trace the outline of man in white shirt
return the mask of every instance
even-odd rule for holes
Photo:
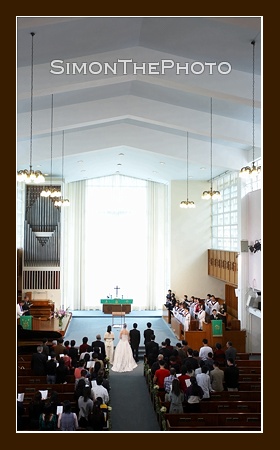
[[[210,398],[210,393],[213,392],[213,389],[211,385],[209,371],[208,373],[208,368],[205,366],[204,365],[201,369],[201,373],[198,373],[196,376],[197,383],[203,390],[203,398]]]
[[[24,301],[22,300],[20,300],[17,305],[17,318],[20,318],[24,313],[25,315],[25,312],[22,307],[23,307]]]
[[[92,388],[91,390],[93,395],[96,400],[98,398],[96,397],[101,397],[104,403],[108,404],[109,400],[109,396],[108,391],[102,384],[103,380],[103,378],[98,376],[95,382],[93,380],[92,384]]]
[[[213,353],[213,349],[208,345],[208,341],[205,337],[202,341],[203,345],[200,349],[199,352],[199,357],[203,360],[207,360],[208,356],[208,353],[211,352]]]

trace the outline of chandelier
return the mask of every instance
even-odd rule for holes
[[[58,207],[65,207],[70,206],[70,202],[69,199],[64,199],[64,198],[61,194],[61,198],[57,200],[55,200],[54,205]],[[62,182],[63,184],[64,174],[64,131],[63,129],[62,140]]]
[[[252,83],[252,114],[253,118],[252,123],[252,152],[253,160],[252,165],[251,167],[247,166],[242,167],[239,173],[240,178],[245,178],[249,176],[253,177],[260,173],[261,172],[261,168],[260,166],[256,166],[255,161],[255,43],[254,39],[251,43],[253,47],[253,67],[252,74],[253,72]]]
[[[188,160],[189,154],[188,137],[188,131],[187,134],[187,140],[186,153],[187,153],[186,157],[187,165],[186,164],[187,172],[187,178],[186,176],[187,182],[187,200],[185,200],[181,201],[180,206],[182,208],[186,208],[184,209],[191,208],[195,208],[195,204],[194,202],[189,200],[188,197],[188,183],[189,179],[188,174]]]
[[[21,182],[30,183],[43,183],[46,179],[40,170],[34,171],[32,167],[32,161],[33,127],[33,73],[34,69],[33,64],[33,41],[35,33],[31,32],[32,39],[31,56],[31,99],[30,114],[31,118],[30,125],[30,165],[29,169],[19,170],[17,173],[17,181]]]
[[[56,188],[52,186],[52,167],[53,143],[53,95],[52,93],[51,112],[51,143],[50,147],[51,151],[51,162],[50,181],[51,186],[46,187],[42,190],[40,195],[43,197],[52,197],[52,198],[61,196],[61,191],[57,190]]]
[[[213,148],[212,137],[212,99],[211,97],[210,106],[210,137],[211,135],[210,142],[210,157],[211,177],[211,183],[210,190],[206,191],[204,191],[201,198],[206,200],[211,199],[219,199],[221,196],[220,192],[218,191],[213,190],[213,178],[212,173],[213,169],[212,165],[213,153],[212,146]]]

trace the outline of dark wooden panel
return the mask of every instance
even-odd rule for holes
[[[121,311],[126,313],[127,314],[131,312],[131,305],[109,305],[103,304],[103,313],[106,314],[112,314],[112,312],[121,312]]]

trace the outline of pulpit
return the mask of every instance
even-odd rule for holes
[[[115,299],[109,298],[105,298],[107,299],[101,299],[100,302],[103,306],[103,312],[106,314],[112,314],[112,312],[123,312],[127,314],[131,312],[131,305],[134,301],[132,299],[114,298]]]
[[[32,306],[30,306],[30,315],[34,317],[39,318],[46,320],[48,320],[53,312],[54,310],[54,303],[50,300],[32,300]]]

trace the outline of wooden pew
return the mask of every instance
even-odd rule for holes
[[[200,403],[200,409],[202,413],[207,412],[211,413],[222,412],[236,412],[261,413],[261,401],[232,401],[234,400],[222,401],[202,400]]]
[[[245,352],[241,353],[243,352],[238,352],[236,355],[236,363],[239,360],[249,360],[250,356],[250,354]]]
[[[251,390],[253,391],[247,390],[249,391],[230,391],[212,392],[210,395],[210,401],[247,401],[245,402],[252,401],[261,401],[261,390]],[[164,402],[165,397],[165,393],[164,392],[160,392],[159,391],[158,396],[160,398],[161,402]]]
[[[248,375],[253,374],[260,374],[262,373],[262,369],[259,365],[259,367],[247,367],[239,366],[239,363],[237,366],[239,370],[239,374],[245,375],[248,374]],[[226,367],[220,366],[221,371],[222,370],[225,370]]]
[[[262,372],[262,368],[260,367],[251,367],[253,368],[247,367],[241,367],[238,365],[239,370],[239,374],[261,374]],[[221,367],[219,367],[223,370],[225,368]]]
[[[237,400],[244,401],[261,401],[261,390],[254,390],[252,391],[232,391],[212,392],[210,395],[210,399],[213,400],[226,401],[224,400],[239,401]]]
[[[254,382],[257,381],[261,381],[261,374],[257,374],[253,373],[250,374],[246,373],[239,373],[239,380],[240,382],[245,381],[243,382],[248,381]]]
[[[236,392],[237,395],[233,397],[228,395],[235,393],[228,391],[224,391],[220,393],[212,393],[210,399],[205,399],[200,402],[200,408],[201,412],[209,413],[224,412],[253,412],[260,413],[262,404],[261,401],[261,393],[257,391],[240,392]],[[155,401],[155,406],[157,403],[160,409],[163,406],[167,408],[167,411],[169,411],[170,403],[165,401],[165,397],[164,393],[159,392],[157,398],[158,396],[158,401]],[[185,401],[183,404],[184,412],[187,412],[187,405]]]
[[[239,381],[239,391],[255,391],[253,390],[261,391],[261,381],[257,380],[253,381]]]
[[[232,432],[230,433],[236,432],[240,433],[242,432],[247,433],[250,431],[256,432],[261,431],[261,427],[258,425],[252,425],[252,424],[247,426],[239,425],[214,426],[205,425],[200,426],[196,426],[195,428],[183,426],[174,426],[170,425],[170,423],[168,419],[166,422],[166,431],[176,431],[186,433],[184,432],[190,431],[194,431],[197,433],[201,431],[205,431],[209,433],[214,432]]]
[[[18,376],[34,376],[32,377],[36,376],[34,375],[32,370],[30,369],[32,368],[27,368],[20,366],[18,366],[17,372]]]
[[[166,425],[167,431],[178,431],[197,430],[197,428],[205,427],[210,431],[215,427],[221,430],[230,430],[234,427],[244,427],[244,431],[248,431],[252,429],[261,431],[261,413],[205,413],[201,413],[165,414]]]
[[[29,354],[17,355],[17,359],[18,363],[29,361],[31,361],[32,355],[32,353]]]
[[[261,401],[259,400],[254,401],[248,400],[250,401],[234,400],[217,400],[205,399],[200,402],[200,412],[205,413],[223,413],[234,412],[261,413]],[[165,406],[169,412],[170,403],[160,399],[160,407]],[[186,402],[183,403],[184,412],[188,413],[188,406]]]
[[[180,322],[172,315],[171,318],[171,327],[177,339],[180,340],[184,339],[184,327],[182,323]]]
[[[23,369],[31,370],[31,360],[27,361],[19,361],[17,362],[17,366],[18,370],[25,370]]]
[[[27,384],[18,384],[17,387],[17,392],[19,393],[23,393],[28,394],[32,393],[32,395],[38,390],[47,390],[49,391],[54,390],[58,392],[74,392],[75,388],[75,383],[59,384],[46,384],[48,383],[42,384],[44,383],[34,384],[29,383]]]
[[[17,376],[30,376],[37,377],[33,372],[31,368],[30,364],[28,364],[22,363],[24,364],[18,364],[17,369]],[[74,373],[74,368],[70,368],[72,369],[69,369],[69,375],[73,375]]]
[[[231,412],[238,413],[261,413],[261,401],[231,401],[233,400],[226,401],[222,401],[202,400],[200,403],[200,412],[203,413],[233,413]],[[165,406],[168,412],[170,407],[170,402],[160,401],[160,407]],[[184,410],[187,414],[187,403],[183,404]]]
[[[34,384],[46,384],[46,375],[39,376],[31,375],[19,375],[17,378],[17,383],[20,384],[29,384],[27,383]],[[75,383],[75,378],[73,374],[69,375],[67,375],[66,378],[67,383]]]
[[[262,361],[260,360],[237,360],[236,363],[237,366],[240,367],[246,367],[250,368],[257,367],[261,367],[262,365]]]

